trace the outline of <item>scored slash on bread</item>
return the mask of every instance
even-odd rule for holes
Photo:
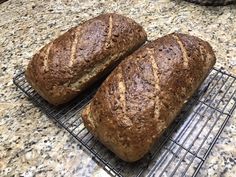
[[[184,34],[176,33],[167,35],[147,44],[136,51],[121,62],[106,79],[98,90],[91,102],[85,108],[82,113],[82,118],[86,127],[107,147],[123,160],[130,162],[136,161],[142,158],[151,148],[156,141],[173,121],[181,110],[185,102],[190,98],[200,85],[214,65],[216,60],[212,49],[208,42],[202,40],[196,37]]]

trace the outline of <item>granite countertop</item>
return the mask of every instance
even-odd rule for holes
[[[0,68],[0,162],[0,176],[84,176],[100,176],[104,177],[109,175],[91,159],[89,155],[83,151],[67,132],[57,126],[51,121],[36,107],[13,85],[12,78],[18,71],[24,69],[34,53],[51,40],[68,29],[92,17],[105,12],[116,12],[130,17],[134,19],[142,25],[148,33],[149,39],[151,40],[171,32],[183,32],[198,36],[210,42],[214,49],[218,60],[216,66],[222,66],[229,72],[236,74],[236,6],[216,7],[203,7],[180,1],[176,1],[162,0],[158,1],[150,0],[92,0],[88,1],[68,0],[43,1],[29,0],[10,0],[0,5],[0,53],[1,57]],[[234,113],[200,171],[199,176],[218,176],[233,177],[236,173],[236,118]]]

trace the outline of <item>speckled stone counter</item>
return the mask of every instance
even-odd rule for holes
[[[28,99],[13,85],[12,78],[18,71],[25,68],[32,55],[44,45],[71,27],[99,14],[106,12],[117,12],[128,16],[134,19],[142,25],[148,33],[149,39],[152,40],[165,34],[178,31],[198,36],[210,42],[214,49],[218,60],[217,66],[222,66],[227,70],[236,74],[236,6],[218,7],[203,7],[180,1],[156,0],[121,0],[117,1],[113,0],[84,0],[80,1],[76,0],[56,0],[52,1],[20,0],[10,0],[0,5],[0,53],[1,57],[0,68],[0,159],[0,176],[84,176],[103,176],[101,177],[109,176],[105,171],[94,162],[88,154],[81,150],[77,142],[73,140],[69,134],[57,126],[44,115],[39,109],[32,105]],[[236,120],[234,115],[228,123],[201,170],[198,176],[218,176],[233,177],[236,173]]]

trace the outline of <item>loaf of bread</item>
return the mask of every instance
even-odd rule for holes
[[[167,35],[147,44],[143,47],[139,49],[120,63],[106,79],[98,90],[93,99],[85,108],[82,113],[82,118],[86,127],[108,148],[125,161],[131,162],[136,161],[143,157],[151,148],[155,142],[172,122],[180,112],[185,103],[194,93],[203,81],[215,63],[215,56],[209,43],[202,40],[196,37],[184,34],[177,33]]]
[[[75,97],[80,93],[107,73],[125,57],[130,54],[142,45],[146,40],[147,36],[145,31],[141,26],[131,19],[117,14],[104,14],[87,21],[80,25],[71,29],[48,44],[35,54],[29,64],[25,74],[27,80],[38,93],[45,99],[52,104],[57,105],[62,104],[69,101]]]

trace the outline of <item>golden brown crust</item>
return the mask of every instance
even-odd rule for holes
[[[71,29],[44,47],[37,53],[35,54],[30,62],[26,71],[26,78],[36,91],[49,102],[55,105],[65,103],[73,98],[90,85],[99,79],[104,73],[109,71],[113,65],[119,64],[120,60],[131,53],[143,44],[146,40],[147,36],[143,28],[132,20],[121,15],[110,13],[112,14],[104,14],[90,20],[78,26]]]
[[[82,116],[86,127],[104,144],[122,159],[130,162],[138,160],[144,156],[150,149],[156,140],[160,137],[163,132],[173,121],[182,108],[186,100],[190,98],[199,86],[215,63],[215,56],[210,45],[206,42],[196,37],[183,34],[170,34],[145,45],[120,63],[98,90],[92,101],[83,111]]]

